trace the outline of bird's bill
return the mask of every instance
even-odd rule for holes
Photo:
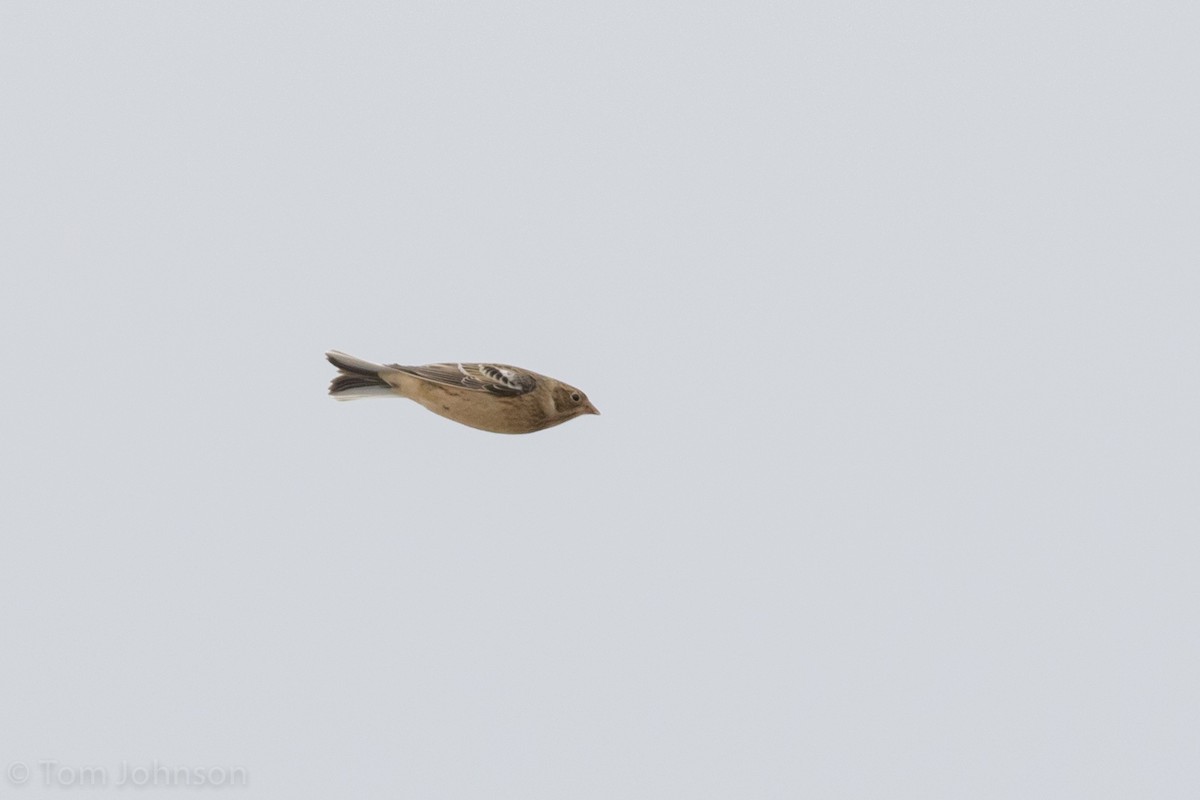
[[[600,413],[590,401],[587,401],[585,408],[585,413],[600,415]]]

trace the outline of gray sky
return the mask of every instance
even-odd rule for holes
[[[122,764],[247,770],[239,798],[1193,798],[1200,785],[1198,397],[1199,25],[1182,4],[855,4],[109,3],[11,2],[0,5],[0,331],[5,342],[0,577],[0,797],[60,796],[63,781],[39,762],[106,769],[107,785],[76,789],[82,797],[115,794]],[[577,384],[603,412],[536,435],[504,438],[457,426],[403,400],[332,402],[325,348],[383,361],[498,360]],[[189,797],[196,788],[156,785],[140,797]]]

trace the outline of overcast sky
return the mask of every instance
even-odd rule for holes
[[[118,795],[123,765],[245,770],[245,798],[1021,798],[1194,798],[1200,787],[1200,544],[1200,277],[1200,30],[1195,9],[1176,3],[555,3],[7,2],[0,6],[0,330],[4,344],[0,460],[0,797],[59,797],[74,769],[103,777],[74,796]],[[340,404],[327,397],[329,347],[389,363],[500,360],[578,385],[603,413],[526,437],[463,428],[400,398]],[[138,796],[180,798],[198,789],[158,782]]]

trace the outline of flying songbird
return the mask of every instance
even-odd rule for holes
[[[516,434],[534,432],[560,424],[581,415],[600,413],[580,390],[552,378],[509,365],[473,363],[443,363],[420,366],[382,365],[365,361],[338,351],[328,351],[325,356],[340,372],[330,383],[329,394],[339,400],[388,395],[412,399],[434,413],[465,425],[490,432]]]

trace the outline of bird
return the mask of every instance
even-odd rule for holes
[[[330,381],[329,394],[340,401],[375,396],[397,396],[409,398],[436,414],[470,427],[495,433],[514,434],[532,433],[558,425],[579,416],[600,413],[581,390],[558,380],[524,369],[504,364],[482,363],[440,363],[417,366],[372,363],[332,349],[324,355],[340,372]]]

